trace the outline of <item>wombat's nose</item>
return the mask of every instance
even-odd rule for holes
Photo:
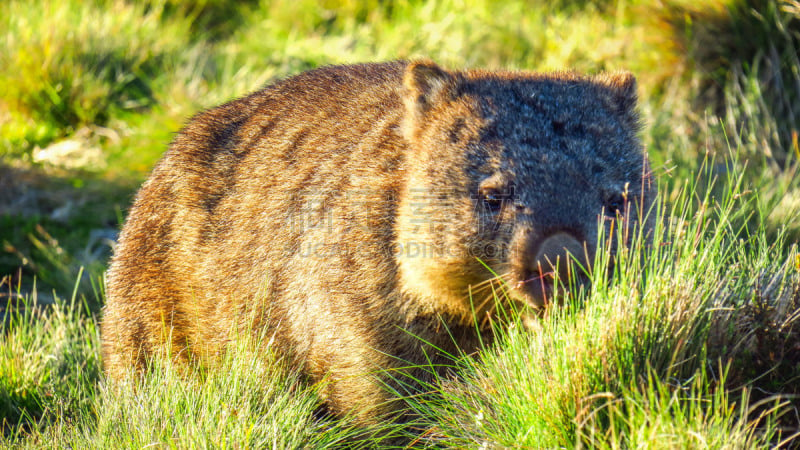
[[[546,238],[539,246],[536,256],[533,260],[534,267],[531,268],[533,272],[538,274],[543,277],[551,277],[557,273],[562,281],[566,282],[567,277],[576,270],[575,262],[581,265],[582,269],[587,269],[587,252],[582,243],[572,235],[565,232],[558,232]],[[578,271],[582,270],[579,266]]]

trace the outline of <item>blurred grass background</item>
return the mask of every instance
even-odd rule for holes
[[[0,373],[0,409],[5,435],[23,433],[41,417],[105,416],[106,439],[113,438],[113,423],[128,414],[129,403],[117,403],[110,413],[95,411],[95,400],[85,398],[100,376],[95,318],[103,301],[101,277],[133,194],[183,123],[196,112],[256,89],[266,83],[319,65],[425,57],[451,68],[474,67],[580,71],[631,70],[639,80],[644,140],[667,204],[682,204],[678,214],[711,238],[704,245],[714,245],[713,235],[725,234],[725,245],[740,245],[743,259],[717,254],[705,282],[697,281],[704,268],[688,268],[687,299],[708,299],[727,276],[743,286],[731,290],[756,302],[744,317],[758,342],[752,377],[769,381],[778,391],[794,384],[800,367],[791,359],[776,364],[769,351],[799,336],[788,318],[776,326],[768,290],[757,281],[792,269],[793,246],[800,237],[800,145],[800,0],[514,0],[499,2],[487,0],[260,0],[233,2],[218,0],[6,0],[0,6],[0,309],[10,326],[4,346],[6,364]],[[633,424],[645,415],[641,395],[652,395],[648,408],[663,401],[662,417],[675,417],[670,392],[613,385],[622,394],[639,400],[621,403],[589,421]],[[41,304],[72,297],[72,306],[45,324],[25,315],[11,319],[4,314],[34,295]],[[462,390],[436,414],[482,413],[497,399],[473,398]],[[701,390],[687,381],[685,392],[704,392],[725,417],[728,394],[709,381]],[[726,212],[724,226],[705,228],[714,207],[732,194],[735,213]],[[454,442],[478,442],[488,430],[466,429],[464,416],[453,426]],[[586,434],[583,441],[603,446],[616,440],[613,426],[606,435]],[[60,422],[26,445],[40,445],[71,424]],[[750,440],[754,431],[735,419],[731,426]],[[312,401],[298,410],[299,417],[314,409]],[[578,326],[567,335],[584,340]],[[555,332],[574,326],[562,319]],[[737,266],[743,261],[753,262],[753,268]],[[746,282],[748,272],[761,278]],[[129,404],[141,401],[133,392]]]

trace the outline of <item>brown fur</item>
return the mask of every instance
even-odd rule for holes
[[[635,80],[627,73],[588,78],[569,73],[548,74],[480,71],[448,72],[429,62],[395,62],[321,68],[303,73],[196,116],[176,138],[139,193],[125,225],[108,277],[108,301],[103,322],[103,348],[106,371],[112,379],[145,367],[147,359],[170,343],[173,355],[203,357],[223,351],[237,329],[269,330],[273,347],[315,381],[327,379],[326,402],[335,413],[354,411],[364,419],[398,410],[383,382],[399,390],[400,385],[375,370],[444,361],[436,350],[474,352],[480,347],[479,328],[492,308],[478,294],[471,303],[469,292],[493,277],[476,256],[509,282],[514,300],[537,308],[549,300],[551,263],[571,253],[584,263],[592,260],[598,229],[603,212],[637,224],[640,208],[650,205],[653,192],[637,134]]]

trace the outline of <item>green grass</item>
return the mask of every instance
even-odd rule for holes
[[[306,1],[64,0],[7,1],[0,4],[0,309],[5,315],[0,346],[0,421],[3,425],[2,447],[277,447],[386,446],[379,435],[408,432],[386,424],[366,430],[319,414],[316,390],[269,352],[253,355],[253,343],[227,354],[219,369],[180,376],[168,360],[136,386],[106,387],[101,374],[98,321],[102,299],[101,277],[111,248],[106,239],[119,227],[135,190],[185,120],[197,111],[253,90],[273,79],[325,64],[426,56],[454,68],[478,66],[544,70],[632,70],[639,78],[644,141],[660,184],[660,228],[652,243],[623,254],[611,274],[594,273],[594,290],[551,312],[527,330],[519,324],[499,328],[499,344],[476,358],[457,362],[459,376],[431,387],[432,394],[412,401],[420,416],[413,446],[471,447],[516,446],[627,448],[757,448],[791,444],[799,425],[795,415],[800,374],[800,258],[800,194],[798,124],[800,113],[800,3],[795,0],[721,0],[648,2],[636,0],[594,1]],[[53,145],[78,149],[69,157],[46,156]]]
[[[28,298],[19,296],[3,311],[4,337],[0,352],[0,410],[4,434],[11,436],[32,431],[35,423],[40,417],[58,417],[65,422],[92,409],[93,392],[100,378],[99,331],[96,318],[73,297],[52,307],[39,306],[36,297]]]

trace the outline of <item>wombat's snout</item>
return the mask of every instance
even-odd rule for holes
[[[545,237],[537,242],[529,242],[527,246],[527,253],[519,274],[518,288],[532,305],[538,307],[543,306],[553,301],[555,279],[558,278],[565,286],[569,285],[569,280],[585,279],[584,272],[588,272],[590,258],[584,242],[572,234],[564,231],[560,231]]]

